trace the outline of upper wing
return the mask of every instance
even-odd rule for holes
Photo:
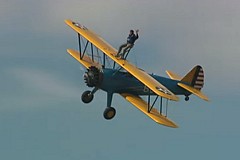
[[[148,110],[148,105],[143,99],[138,96],[133,95],[125,93],[121,94],[122,98],[123,97],[131,103],[141,111],[151,118],[151,119],[160,124],[170,127],[177,128],[178,126],[172,121],[165,116],[159,113],[159,111],[155,108],[153,108],[149,113]]]
[[[117,52],[118,51],[109,44],[102,38],[99,35],[95,34],[95,33],[84,26],[78,23],[76,23],[70,20],[65,20],[65,23],[75,31],[81,35],[87,40],[93,44],[103,52],[105,53],[108,52],[113,53],[113,54]]]
[[[83,58],[80,58],[80,53],[74,50],[70,49],[68,49],[67,52],[78,61],[84,66],[87,68],[89,68],[91,66],[96,66],[97,68],[101,68],[101,64],[98,63],[93,61],[92,60],[89,56],[85,55],[84,54]]]
[[[111,59],[117,63],[135,77],[145,85],[156,94],[160,96],[168,99],[176,101],[180,99],[170,91],[147,73],[144,71],[137,68],[137,67],[130,63],[126,60],[121,60],[116,58],[115,55],[117,54],[117,50],[114,48],[100,37],[90,30],[78,23],[73,22],[70,20],[65,20],[66,24],[68,25],[74,30],[80,34],[90,42],[96,46],[98,48],[104,53],[110,57]]]

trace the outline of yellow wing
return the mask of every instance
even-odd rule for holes
[[[106,52],[113,53],[113,54],[117,52],[118,51],[114,48],[103,39],[99,36],[84,26],[78,23],[73,22],[70,20],[65,20],[65,23],[75,31],[81,35],[86,39],[93,44],[103,52],[105,53]]]
[[[95,66],[100,69],[101,68],[101,64],[97,63],[98,62],[93,62],[91,58],[89,56],[85,55],[84,55],[82,59],[80,57],[80,53],[74,50],[70,49],[68,49],[67,52],[74,58],[78,61],[84,66],[87,68],[89,68],[91,66]]]
[[[165,116],[159,113],[159,111],[155,108],[153,108],[149,113],[148,110],[148,105],[143,99],[138,96],[133,95],[125,93],[124,93],[120,95],[122,95],[122,97],[123,97],[131,103],[137,108],[144,113],[153,120],[158,123],[162,125],[169,126],[167,127],[177,128],[178,126],[172,121]]]
[[[70,20],[65,20],[65,23],[78,33],[80,34],[90,42],[93,44],[114,61],[126,70],[140,81],[156,94],[160,96],[171,100],[177,101],[180,99],[164,86],[157,81],[147,73],[144,71],[137,68],[137,67],[130,63],[126,60],[117,59],[115,56],[117,54],[117,50],[114,48],[100,37],[90,30],[88,29],[84,26],[78,23],[73,22]]]

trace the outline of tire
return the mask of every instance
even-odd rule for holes
[[[107,107],[104,112],[103,115],[106,120],[110,120],[111,119],[115,116],[116,112],[115,108],[111,107]]]
[[[189,101],[189,96],[186,96],[185,99],[185,101]]]
[[[93,100],[94,96],[92,93],[91,95],[91,91],[86,91],[82,94],[81,98],[84,103],[89,103]]]

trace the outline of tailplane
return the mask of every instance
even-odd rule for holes
[[[178,86],[179,86],[190,92],[194,94],[200,98],[204,100],[209,101],[208,97],[201,92],[202,87],[203,89],[204,83],[204,72],[201,66],[198,65],[196,66],[182,78],[178,84]],[[188,100],[188,99],[189,98],[185,99]]]
[[[181,79],[181,82],[187,83],[189,85],[194,88],[198,90],[201,90],[203,88],[204,82],[204,72],[201,66],[198,65],[196,66],[185,76]]]

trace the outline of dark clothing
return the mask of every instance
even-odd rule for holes
[[[135,42],[139,37],[137,32],[136,35],[132,32],[132,34],[130,33],[127,39],[127,43],[122,44],[119,48],[118,53],[116,56],[119,57],[117,56],[121,56],[121,58],[124,58],[125,57],[125,53],[128,51],[129,52],[130,50],[134,45]],[[123,50],[123,53],[120,52]]]
[[[127,50],[129,51],[134,45],[129,43],[122,44],[119,48],[119,51],[118,51],[118,56],[120,53],[122,49],[123,49],[123,53],[121,54],[121,56],[123,58],[125,56],[125,54],[127,52]],[[124,48],[124,49],[123,48]]]
[[[134,43],[138,38],[139,37],[138,34],[134,35],[136,34],[133,34],[129,35],[127,39],[127,43],[132,44],[133,46]]]

